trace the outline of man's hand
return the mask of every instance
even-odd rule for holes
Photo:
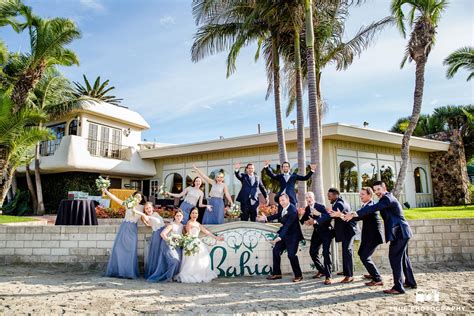
[[[329,213],[330,217],[335,218],[342,218],[344,214],[340,211],[338,210],[336,211],[332,211]]]
[[[300,217],[304,215],[305,213],[305,209],[303,208],[298,208],[298,216]]]
[[[321,216],[321,213],[318,211],[314,209],[312,209],[311,214],[313,216],[317,216],[317,217]]]
[[[314,172],[315,172],[316,168],[317,168],[317,164],[310,164],[311,171]]]
[[[354,218],[356,214],[352,213],[346,213],[348,214],[344,214],[343,219],[343,220],[347,222]]]
[[[308,226],[310,226],[314,225],[314,220],[312,219],[308,219],[304,224]]]
[[[280,241],[281,241],[281,238],[279,237],[278,237],[273,240],[269,242],[275,244]]]
[[[235,170],[240,169],[241,165],[240,163],[235,163],[234,165],[234,169],[237,169]]]
[[[264,168],[267,168],[270,164],[270,160],[265,160],[264,163]]]
[[[258,215],[256,218],[257,221],[260,222],[266,222],[267,220],[266,216],[264,215]]]

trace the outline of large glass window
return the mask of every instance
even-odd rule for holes
[[[47,127],[55,137],[55,140],[45,141],[40,144],[40,154],[44,156],[46,156],[53,155],[56,150],[59,146],[63,137],[65,136],[66,123],[62,123],[54,125],[48,126]]]
[[[378,171],[377,166],[377,162],[373,160],[360,159],[360,166],[359,164],[360,169],[361,187],[372,187],[374,182],[377,181],[377,175]]]
[[[164,185],[165,185],[167,190],[172,193],[181,193],[183,190],[183,180],[182,176],[178,173],[170,173],[165,177],[164,181]]]
[[[341,192],[358,192],[358,173],[356,164],[353,162],[348,160],[344,160],[339,165],[339,188]]]
[[[69,135],[78,135],[78,119],[73,119],[69,124],[68,136]]]
[[[416,193],[428,193],[428,187],[427,174],[423,167],[419,167],[415,168],[414,173],[415,185]]]
[[[394,162],[379,161],[380,167],[380,177],[381,181],[385,182],[388,191],[392,190],[395,184],[396,170],[395,172]]]

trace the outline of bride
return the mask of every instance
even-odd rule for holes
[[[201,241],[199,244],[199,252],[190,256],[183,255],[180,272],[176,277],[177,282],[190,283],[209,282],[213,279],[217,278],[217,274],[211,269],[211,262],[208,247]],[[198,215],[198,209],[194,207],[191,211],[189,220],[185,227],[187,234],[197,238],[201,231],[205,234],[212,237],[218,241],[222,241],[225,239],[221,236],[217,236],[213,234],[205,228],[197,221]]]

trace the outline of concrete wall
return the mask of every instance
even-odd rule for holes
[[[7,264],[17,262],[25,262],[103,264],[107,262],[109,253],[119,226],[6,226],[0,225],[0,264]],[[409,244],[409,254],[413,262],[430,262],[467,261],[474,260],[474,218],[468,219],[438,219],[409,221],[414,233],[414,237]],[[212,226],[210,229],[224,236],[227,242],[230,238],[244,229],[258,231],[265,234],[278,230],[275,226],[256,223],[247,223],[235,222],[230,224]],[[251,267],[257,262],[260,268],[271,263],[271,245],[263,241],[252,249]],[[145,254],[146,239],[151,236],[151,230],[140,225],[139,232],[138,254],[141,262]],[[389,268],[388,257],[388,245],[384,244],[375,252],[374,259],[379,264]],[[299,255],[303,270],[311,271],[311,262],[308,255],[309,242],[300,247]],[[237,251],[232,250],[232,245],[228,251],[229,265],[238,267],[242,256],[238,251],[245,250],[243,246]],[[282,261],[285,272],[289,272],[288,260],[284,257]],[[311,228],[305,231],[306,237],[311,234]],[[356,258],[356,264],[361,267],[360,263]],[[211,245],[210,250],[216,245]]]

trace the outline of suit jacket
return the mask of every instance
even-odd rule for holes
[[[283,191],[288,195],[290,199],[290,203],[297,205],[296,191],[295,189],[296,181],[305,181],[309,180],[313,173],[311,170],[306,176],[301,176],[294,172],[291,174],[287,182],[283,174],[279,174],[275,175],[269,167],[266,167],[265,170],[268,176],[275,180],[279,181],[280,189],[278,193],[276,194],[275,199],[276,202],[279,203],[279,198]]]
[[[282,223],[282,225],[279,230],[278,233],[279,236],[285,243],[298,242],[304,239],[298,217],[297,209],[291,202],[287,209],[287,213],[282,218],[283,209],[280,209],[278,213],[267,217],[267,220],[270,221],[277,219]]]
[[[246,202],[253,198],[258,202],[257,192],[257,188],[259,188],[262,194],[266,199],[267,195],[267,192],[264,186],[259,177],[255,174],[255,180],[253,186],[250,178],[246,173],[240,173],[237,171],[235,171],[235,176],[241,181],[242,185],[241,189],[236,199],[238,202],[242,203]]]
[[[363,224],[362,229],[361,244],[369,243],[374,245],[378,245],[383,243],[383,225],[381,217],[379,216],[379,212],[375,212],[362,217],[357,217],[353,219],[356,221],[362,220]],[[374,205],[374,201],[369,201],[366,206],[370,206]]]
[[[314,229],[314,233],[315,232],[319,235],[321,239],[329,238],[333,238],[334,234],[334,230],[331,224],[331,220],[326,222],[320,225],[316,224],[313,225]],[[309,205],[305,208],[305,212],[304,214],[300,220],[300,223],[303,224],[309,219],[317,219],[321,216],[315,216],[310,214],[311,212],[310,206]],[[327,214],[327,211],[324,205],[318,203],[314,203],[313,208],[322,214]]]
[[[384,221],[385,233],[385,238],[386,242],[398,239],[410,239],[413,235],[407,220],[404,218],[402,206],[399,202],[391,193],[387,192],[378,202],[370,206],[366,206],[358,211],[357,213],[359,217],[363,217],[367,215],[372,214],[379,211]]]
[[[358,231],[357,222],[353,221],[346,222],[340,218],[335,218],[335,223],[334,225],[336,241],[340,243],[344,239],[350,238],[355,235]],[[351,212],[350,205],[343,200],[340,196],[332,205],[333,212],[338,210],[345,214]],[[332,219],[328,213],[322,215],[319,219],[317,219],[318,224],[322,224]]]

